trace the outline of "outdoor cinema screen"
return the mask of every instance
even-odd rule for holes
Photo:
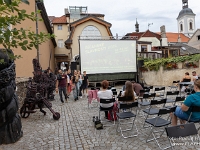
[[[137,72],[136,61],[136,41],[130,40],[80,40],[80,47],[81,67],[81,72],[86,71],[88,75],[89,74],[106,73],[112,73],[133,72]]]

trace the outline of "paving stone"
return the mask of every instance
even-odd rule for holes
[[[136,119],[136,124],[138,128],[139,133],[138,137],[136,137],[125,139],[121,136],[121,134],[116,132],[117,125],[106,127],[102,130],[96,130],[92,121],[92,116],[98,116],[98,108],[94,102],[92,104],[94,108],[88,108],[87,99],[86,97],[75,102],[71,94],[68,103],[61,104],[57,93],[54,101],[51,101],[53,110],[61,114],[61,118],[58,120],[53,120],[52,114],[47,108],[43,108],[47,113],[45,117],[38,109],[36,113],[32,114],[26,119],[22,118],[23,133],[24,133],[23,137],[17,142],[13,144],[0,145],[0,150],[16,150],[14,149],[23,150],[21,149],[27,150],[31,149],[32,150],[36,149],[43,150],[75,150],[79,149],[90,150],[109,150],[113,149],[122,150],[135,150],[133,149],[142,150],[157,150],[159,149],[154,141],[147,143],[145,142],[149,130],[143,129],[142,125],[145,119],[139,116]],[[185,146],[176,146],[174,149],[176,150],[183,149],[198,149],[200,150],[200,146],[195,146],[187,145]],[[165,134],[165,136],[162,143],[169,144]],[[121,90],[121,86],[117,87],[117,91]]]

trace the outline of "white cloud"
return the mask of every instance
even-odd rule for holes
[[[88,13],[98,13],[105,14],[105,21],[110,22],[112,25],[111,30],[114,36],[117,32],[121,36],[127,33],[135,31],[135,23],[137,17],[140,25],[140,31],[146,31],[148,27],[148,23],[153,23],[153,25],[149,27],[151,31],[158,32],[161,25],[166,25],[166,32],[177,32],[177,23],[176,19],[178,15],[182,8],[182,0],[123,0],[125,1],[119,0],[75,0],[71,1],[57,0],[44,0],[45,5],[47,12],[48,16],[60,16],[64,15],[64,8],[69,8],[69,6],[88,6]],[[196,15],[196,28],[200,28],[200,17],[199,0],[189,0],[189,8],[191,8]]]

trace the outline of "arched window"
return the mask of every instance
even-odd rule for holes
[[[193,30],[193,23],[191,21],[189,24],[189,29],[192,30]]]
[[[183,24],[180,24],[180,31],[183,31]]]
[[[90,25],[86,27],[82,30],[82,32],[80,36],[81,36],[81,39],[101,39],[101,34],[98,28],[97,28],[94,26]]]

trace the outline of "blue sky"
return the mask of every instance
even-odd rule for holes
[[[45,7],[49,16],[54,16],[58,17],[64,15],[64,9],[70,6],[88,6],[88,13],[100,13],[105,15],[104,20],[112,24],[111,30],[114,36],[117,32],[119,36],[123,36],[127,33],[134,32],[135,30],[135,23],[137,18],[140,25],[140,32],[145,32],[148,28],[148,23],[154,23],[149,28],[151,31],[158,32],[160,31],[160,26],[165,25],[167,32],[178,32],[177,26],[177,22],[176,17],[177,19],[179,13],[182,9],[182,0],[126,0],[122,1],[122,0],[76,0],[67,1],[63,0],[44,0]],[[199,8],[200,4],[200,0],[189,0],[189,8],[191,8],[196,15],[196,29],[200,27],[200,10]]]

